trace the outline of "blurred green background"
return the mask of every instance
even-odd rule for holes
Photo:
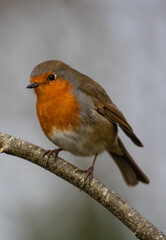
[[[29,84],[29,76],[33,67],[44,60],[53,59],[61,60],[94,79],[102,85],[115,103],[123,112],[138,136],[144,144],[144,149],[139,149],[126,137],[119,131],[126,146],[136,161],[149,177],[152,182],[148,186],[141,184],[132,189],[126,186],[119,171],[109,156],[105,153],[98,157],[95,170],[94,176],[118,194],[161,230],[165,233],[166,219],[166,192],[165,188],[166,176],[165,172],[166,166],[165,158],[166,154],[165,140],[166,132],[165,124],[166,120],[166,66],[166,2],[150,0],[118,0],[54,0],[4,1],[0,0],[0,71],[1,75],[0,82],[0,117],[1,131],[5,132],[29,141],[46,149],[53,149],[54,145],[46,139],[40,128],[35,111],[35,95],[25,87]],[[0,240],[50,240],[61,239],[66,240],[75,239],[84,240],[93,239],[97,240],[106,239],[114,239],[133,240],[137,238],[123,224],[87,195],[69,184],[43,169],[20,159],[2,154],[0,158]],[[86,158],[76,157],[67,152],[63,152],[59,155],[79,167],[87,169],[92,162],[92,158]]]

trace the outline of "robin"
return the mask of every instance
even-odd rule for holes
[[[85,181],[89,178],[91,181],[93,174],[93,170],[97,156],[104,151],[107,151],[119,168],[126,183],[130,186],[134,186],[140,181],[147,184],[149,180],[143,172],[138,166],[128,152],[118,135],[118,126],[122,129],[127,136],[139,147],[143,147],[143,145],[133,131],[133,130],[122,113],[110,99],[103,87],[89,77],[77,71],[61,61],[52,60],[41,63],[34,68],[31,74],[30,79],[31,84],[26,87],[29,88],[34,88],[37,98],[36,108],[38,117],[42,130],[49,140],[60,148],[45,153],[50,156],[53,152],[57,156],[60,151],[65,150],[70,152],[75,155],[82,156],[95,156],[92,164],[90,168],[86,170]]]

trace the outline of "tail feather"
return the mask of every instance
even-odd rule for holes
[[[119,137],[118,139],[118,142],[121,149],[123,153],[123,155],[120,155],[109,151],[109,153],[112,157],[115,162],[119,168],[125,181],[127,185],[132,186],[133,186],[137,185],[139,181],[140,181],[147,184],[149,183],[149,179],[148,178],[138,166],[133,159],[126,149]]]

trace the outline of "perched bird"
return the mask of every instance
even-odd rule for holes
[[[149,179],[138,166],[128,152],[118,135],[118,125],[124,132],[137,146],[142,147],[143,145],[133,131],[133,130],[122,113],[111,100],[104,89],[96,82],[89,77],[77,71],[61,61],[52,60],[41,63],[34,68],[30,77],[30,84],[26,88],[34,88],[37,98],[36,108],[38,117],[42,130],[49,140],[60,148],[52,151],[46,151],[49,155],[53,153],[57,156],[60,150],[64,150],[68,151],[75,155],[82,156],[95,156],[92,165],[86,172],[85,181],[89,177],[91,181],[93,174],[94,165],[98,154],[99,154],[106,150],[111,156],[119,168],[126,183],[130,186],[134,186],[140,181],[144,183],[149,183]]]

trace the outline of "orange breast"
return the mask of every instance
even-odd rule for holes
[[[36,104],[38,118],[43,131],[47,135],[52,133],[52,130],[54,126],[58,129],[63,130],[67,129],[72,126],[73,127],[78,127],[80,123],[80,115],[79,115],[81,108],[80,104],[77,101],[74,95],[71,90],[73,89],[67,80],[58,79],[54,83],[41,86],[35,89],[35,90],[37,97],[37,106]]]

